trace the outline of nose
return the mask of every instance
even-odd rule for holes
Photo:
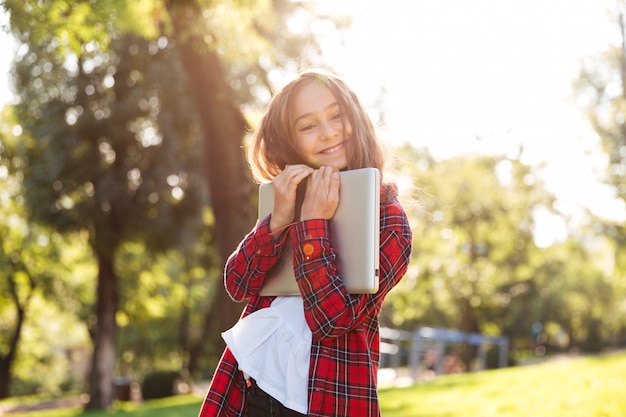
[[[331,123],[327,122],[323,122],[321,125],[320,138],[325,141],[326,140],[334,138],[337,135],[338,131],[336,127]]]

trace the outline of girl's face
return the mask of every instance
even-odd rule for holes
[[[315,167],[326,166],[331,166],[344,170],[347,166],[346,142],[351,138],[352,129],[348,119],[343,116],[337,100],[328,88],[318,82],[310,82],[302,87],[295,95],[291,111],[292,127],[295,134],[295,143],[297,149],[308,165]]]

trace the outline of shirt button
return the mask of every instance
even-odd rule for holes
[[[313,245],[309,243],[305,243],[302,248],[304,255],[306,255],[308,257],[313,254],[313,253],[315,249]]]

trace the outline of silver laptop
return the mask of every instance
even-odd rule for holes
[[[338,275],[342,277],[347,291],[354,294],[376,293],[379,285],[379,235],[380,213],[380,173],[375,167],[340,172],[340,198],[338,207],[329,224],[331,244],[337,254]],[[291,241],[288,240],[280,260],[268,273],[260,293],[265,296],[286,295],[300,295],[293,268]],[[272,183],[260,184],[258,214],[260,220],[272,212],[274,198]],[[301,190],[297,199],[296,213],[299,213],[303,191]]]

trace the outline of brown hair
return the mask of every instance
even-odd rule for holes
[[[298,77],[283,87],[271,100],[267,110],[252,138],[247,155],[254,179],[258,182],[269,182],[284,169],[285,165],[291,164],[306,163],[299,153],[294,142],[294,129],[291,111],[295,97],[302,87],[313,82],[321,83],[329,89],[337,100],[341,111],[347,119],[352,129],[351,139],[347,144],[347,170],[370,167],[378,168],[382,174],[385,162],[385,151],[377,137],[375,128],[367,112],[356,95],[342,79],[328,72],[316,68],[301,73]],[[389,187],[385,187],[386,193],[390,192]],[[381,200],[386,201],[386,197],[381,196]]]

